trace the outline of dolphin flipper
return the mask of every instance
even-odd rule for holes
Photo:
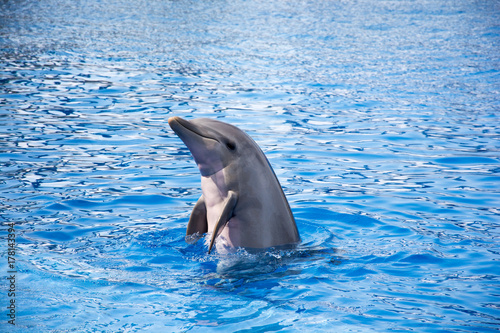
[[[195,205],[191,214],[188,224],[186,234],[186,240],[187,240],[197,233],[200,235],[207,233],[208,230],[207,213],[204,197],[202,195]],[[195,242],[200,237],[196,237]]]
[[[237,200],[237,194],[233,191],[229,191],[228,196],[225,201],[221,214],[215,226],[212,236],[208,252],[209,254],[214,244],[215,239],[218,237],[227,223],[231,218],[233,214],[234,207],[236,206]]]

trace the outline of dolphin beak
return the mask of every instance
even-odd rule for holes
[[[177,136],[181,139],[190,151],[193,156],[202,176],[210,175],[223,168],[222,162],[217,153],[214,152],[220,143],[217,138],[210,134],[210,130],[182,118],[175,116],[168,119],[168,123]]]
[[[201,139],[204,136],[200,134],[198,129],[192,124],[189,121],[177,116],[175,116],[168,119],[168,123],[171,128],[180,139],[190,148],[191,148],[189,144],[191,142],[197,141],[197,138]]]
[[[202,133],[205,131],[189,121],[177,116],[168,118],[168,124],[177,135],[184,141],[183,137],[190,132],[202,138],[218,141],[217,138],[211,136],[206,133]]]
[[[175,117],[170,117],[168,120],[169,125],[171,126],[173,122],[179,121],[177,120],[181,118],[177,116],[173,116]]]
[[[175,117],[171,117],[168,119],[168,123],[169,125],[175,133],[178,133],[179,128],[181,128],[178,126],[182,126],[182,123],[188,123],[188,121],[181,118],[177,116],[173,116]],[[185,127],[184,125],[183,127]]]

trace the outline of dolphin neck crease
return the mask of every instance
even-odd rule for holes
[[[221,160],[220,165],[220,167],[214,168],[210,166],[206,167],[203,167],[202,163],[197,163],[197,166],[202,177],[211,177],[222,171],[234,163],[234,160],[229,163],[224,165],[224,164]],[[218,170],[213,170],[216,169]]]

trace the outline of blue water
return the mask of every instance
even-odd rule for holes
[[[0,331],[25,332],[487,332],[500,330],[500,8],[499,1],[275,1],[146,1],[50,1],[1,1],[0,6],[0,275],[8,276],[8,223],[15,223],[16,251],[16,326],[7,323],[8,281],[3,278],[0,287]],[[187,118],[210,117],[232,123],[249,133],[265,151],[289,199],[303,241],[296,250],[208,255],[205,244],[188,245],[183,239],[190,211],[200,194],[199,173],[187,149],[168,127],[166,119],[174,115]]]

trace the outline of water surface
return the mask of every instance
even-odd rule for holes
[[[16,327],[7,324],[7,281],[1,282],[1,329],[16,332],[207,332],[296,332],[490,332],[500,330],[499,278],[500,202],[500,8],[497,1],[203,1],[3,1],[0,5],[0,161],[1,275],[8,276],[7,223],[16,223]],[[184,235],[189,213],[200,194],[199,174],[187,149],[165,123],[172,115],[188,118],[209,117],[232,123],[249,133],[265,151],[288,197],[303,243],[294,251],[272,250],[252,254],[242,250],[232,255],[208,254],[205,244],[186,245]]]

